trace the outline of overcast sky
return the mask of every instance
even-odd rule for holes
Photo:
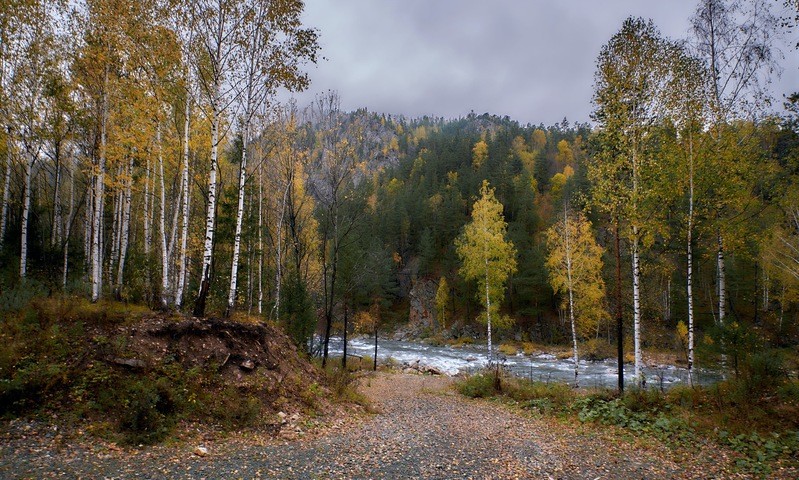
[[[465,116],[470,112],[506,115],[522,123],[556,123],[565,117],[572,121],[589,121],[595,60],[600,50],[629,15],[651,18],[666,37],[686,38],[690,18],[696,6],[696,0],[577,0],[561,1],[525,0],[306,0],[304,24],[319,29],[323,60],[308,67],[312,82],[310,90],[296,96],[300,106],[304,106],[318,93],[331,89],[339,92],[343,110],[365,107],[371,111],[416,117],[426,115],[454,118]],[[795,51],[786,49],[786,66],[781,79],[774,87],[776,96],[799,89]]]

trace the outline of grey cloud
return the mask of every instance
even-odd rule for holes
[[[625,17],[632,15],[652,18],[665,35],[675,38],[686,36],[689,18],[695,7],[695,0],[672,0],[665,2],[634,0],[576,0],[559,2],[514,0],[307,0],[305,22],[321,31],[322,54],[329,59],[310,69],[311,90],[296,96],[300,105],[309,102],[315,93],[331,89],[339,91],[344,109],[366,107],[371,110],[414,117],[426,114],[447,117],[463,116],[471,110],[509,116],[523,123],[555,123],[566,117],[573,121],[589,120],[595,59],[601,47],[618,29]],[[796,84],[796,62],[792,58],[793,66],[786,66],[781,88]]]

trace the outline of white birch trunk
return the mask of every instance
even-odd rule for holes
[[[144,205],[143,219],[144,233],[144,251],[148,267],[149,269],[149,257],[151,249],[152,236],[151,229],[151,220],[152,201],[150,189],[151,177],[151,164],[149,154],[146,158],[145,182]]]
[[[103,203],[106,160],[108,105],[107,91],[104,92],[102,102],[100,151],[95,173],[94,208],[92,223],[91,273],[92,292],[91,297],[92,303],[100,299],[102,287],[102,243],[101,239],[102,231]],[[104,82],[104,86],[106,91],[108,85],[108,68],[106,67]]]
[[[232,260],[231,274],[227,308],[227,316],[231,313],[235,306],[236,295],[237,291],[237,283],[238,267],[241,243],[241,234],[243,218],[247,159],[248,137],[248,121],[244,128],[244,132],[242,136],[242,157],[240,167],[237,210]]]
[[[723,238],[719,229],[717,238],[718,244],[717,258],[718,280],[718,325],[722,327],[724,326],[726,313],[726,278],[724,252]],[[722,370],[726,370],[727,360],[726,355],[722,353],[721,358],[721,364]]]
[[[175,246],[178,229],[178,222],[181,210],[180,206],[184,194],[182,181],[179,187],[178,196],[174,203],[174,207],[172,211],[172,218],[169,242],[168,247],[168,257],[173,265],[174,264],[175,258]],[[172,278],[170,289],[171,293],[175,291],[175,284],[177,281],[174,270],[170,265],[170,274]]]
[[[172,219],[168,245],[167,252],[167,256],[170,265],[168,281],[168,285],[169,291],[174,295],[177,289],[177,283],[178,279],[175,273],[175,267],[176,269],[175,246],[178,229],[178,222],[181,209],[180,207],[183,194],[181,183],[177,198],[175,199],[172,214]],[[171,299],[174,305],[174,298]]]
[[[215,229],[215,218],[218,159],[219,127],[220,122],[219,101],[219,87],[215,84],[212,104],[211,133],[211,163],[209,173],[209,183],[205,235],[200,281],[200,290],[198,294],[198,303],[195,307],[195,315],[204,315],[205,303],[210,284],[210,270],[212,258],[213,240]]]
[[[634,353],[635,359],[634,370],[635,380],[639,386],[644,386],[645,382],[642,369],[643,364],[642,360],[641,341],[641,315],[640,292],[640,267],[639,248],[638,228],[633,226],[632,262],[633,278],[633,295],[634,317]]]
[[[84,212],[84,272],[90,272],[91,268],[92,237],[93,227],[94,197],[94,193],[95,189],[94,184],[96,179],[93,171],[87,180],[86,205]]]
[[[489,358],[489,365],[493,365],[494,361],[492,338],[491,311],[491,305],[489,291],[489,268],[487,256],[486,255],[485,266],[485,286],[486,304],[487,308],[486,312],[487,318],[487,338]]]
[[[718,279],[718,322],[720,326],[724,325],[726,313],[726,280],[723,238],[719,230],[717,238],[718,244],[717,257]]]
[[[276,235],[277,240],[276,259],[276,276],[275,311],[275,318],[279,320],[280,316],[281,292],[282,282],[283,248],[282,244],[283,230],[283,225],[285,217],[285,213],[292,180],[289,174],[286,187],[282,196],[281,211],[278,221],[278,225]]]
[[[55,158],[55,175],[54,182],[53,205],[52,227],[51,234],[51,247],[55,248],[56,246],[60,244],[62,235],[62,213],[60,193],[61,183],[61,170],[60,147],[56,147]]]
[[[114,278],[112,274],[114,266],[118,264],[119,240],[119,229],[121,222],[122,207],[121,196],[121,190],[117,186],[113,196],[114,200],[113,205],[113,210],[112,231],[111,238],[112,242],[110,259],[108,267],[109,271],[108,276],[110,282]],[[121,175],[120,168],[117,168],[116,175],[116,184]]]
[[[68,276],[69,244],[72,222],[74,214],[74,200],[75,174],[77,170],[77,157],[72,157],[73,163],[69,171],[70,179],[69,207],[63,243],[63,271],[62,285],[64,292],[66,289]]]
[[[687,231],[687,290],[688,314],[687,365],[690,385],[693,384],[694,352],[694,310],[693,287],[693,227],[694,205],[694,171],[692,147],[689,156],[689,209]]]
[[[11,178],[13,158],[13,144],[11,136],[11,129],[9,126],[6,143],[6,165],[4,179],[2,206],[2,211],[0,214],[0,249],[2,249],[6,233],[10,199],[10,194]]]
[[[126,185],[124,195],[123,215],[121,225],[120,239],[119,258],[117,276],[117,287],[121,287],[123,283],[123,277],[127,252],[129,241],[130,223],[132,195],[133,160],[131,157],[127,168]]]
[[[182,189],[183,193],[182,204],[181,241],[178,266],[179,268],[177,287],[174,301],[177,308],[181,308],[186,278],[187,264],[186,264],[189,217],[189,200],[190,196],[189,185],[189,140],[190,118],[190,102],[187,94],[185,105],[185,111],[183,139],[182,171],[181,176]]]
[[[30,212],[31,192],[31,187],[32,165],[34,160],[32,154],[28,154],[26,159],[24,177],[24,186],[23,209],[21,221],[21,239],[20,262],[20,276],[23,280],[26,276],[27,271],[28,229]]]
[[[168,306],[169,284],[168,280],[169,276],[169,259],[167,247],[167,235],[165,223],[166,209],[164,171],[160,119],[156,126],[156,136],[159,174],[160,196],[159,222],[160,232],[161,256],[162,275],[161,282],[161,304],[164,308]]]
[[[579,362],[576,326],[574,311],[573,283],[572,274],[572,255],[570,239],[570,227],[568,217],[564,208],[565,253],[566,262],[569,302],[569,314],[573,344],[573,350],[574,372],[575,387],[579,387],[578,373],[579,375]]]
[[[258,179],[259,184],[258,191],[259,198],[258,199],[258,293],[257,308],[259,316],[262,315],[263,295],[263,211],[263,158],[259,160]]]

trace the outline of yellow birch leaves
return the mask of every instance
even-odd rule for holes
[[[502,205],[495,197],[494,191],[484,179],[480,192],[480,197],[474,204],[471,222],[465,225],[463,232],[455,241],[456,251],[462,262],[460,273],[466,280],[476,280],[478,284],[478,297],[487,311],[496,312],[504,297],[505,284],[509,276],[517,271],[516,250],[512,242],[506,239],[507,233],[507,224],[504,219]]]

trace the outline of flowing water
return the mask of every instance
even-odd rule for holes
[[[474,345],[457,348],[450,346],[435,346],[419,342],[378,339],[378,362],[385,363],[390,358],[400,364],[415,364],[433,367],[448,375],[453,375],[478,371],[488,365],[488,352],[486,346]],[[498,362],[516,375],[538,381],[548,382],[553,381],[574,383],[574,364],[571,359],[561,360],[550,354],[539,354],[528,356],[520,354],[510,356],[499,355]],[[618,382],[617,363],[614,359],[594,362],[581,360],[579,364],[579,384],[583,387],[604,387],[615,388]],[[688,372],[683,368],[669,365],[644,367],[647,387],[667,388],[676,385],[689,383]],[[374,346],[373,339],[365,338],[357,338],[348,341],[348,355],[374,356]],[[721,381],[720,373],[698,369],[694,373],[694,383],[706,385]],[[339,338],[332,338],[330,345],[330,352],[335,355],[342,355],[343,341]],[[634,385],[633,366],[628,364],[625,368],[625,384]]]

